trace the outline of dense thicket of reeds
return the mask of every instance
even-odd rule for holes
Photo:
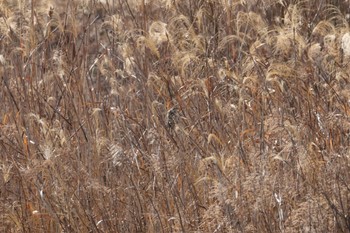
[[[350,104],[350,14],[349,1],[286,0],[76,0],[56,1],[0,0],[0,232],[350,232]]]

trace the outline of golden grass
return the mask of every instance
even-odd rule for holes
[[[347,1],[288,0],[284,1],[158,0],[131,0],[19,1],[1,0],[0,5],[0,185],[0,232],[350,232],[350,158],[349,89],[350,85],[349,46],[349,10]]]

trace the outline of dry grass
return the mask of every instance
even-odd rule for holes
[[[349,122],[350,108],[350,38],[348,1],[287,0],[281,1],[197,0],[84,0],[58,1],[0,0],[0,99],[0,232],[350,232],[350,126]]]

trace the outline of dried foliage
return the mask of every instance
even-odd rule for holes
[[[350,117],[350,60],[349,1],[283,0],[258,1],[254,0],[126,0],[22,1],[0,0],[0,101],[0,232],[350,232],[350,227]]]

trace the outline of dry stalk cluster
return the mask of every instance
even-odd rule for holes
[[[265,1],[251,0],[52,0],[22,1],[0,0],[0,9],[0,232],[350,232],[350,226],[350,101],[350,2],[343,0],[269,0]]]

